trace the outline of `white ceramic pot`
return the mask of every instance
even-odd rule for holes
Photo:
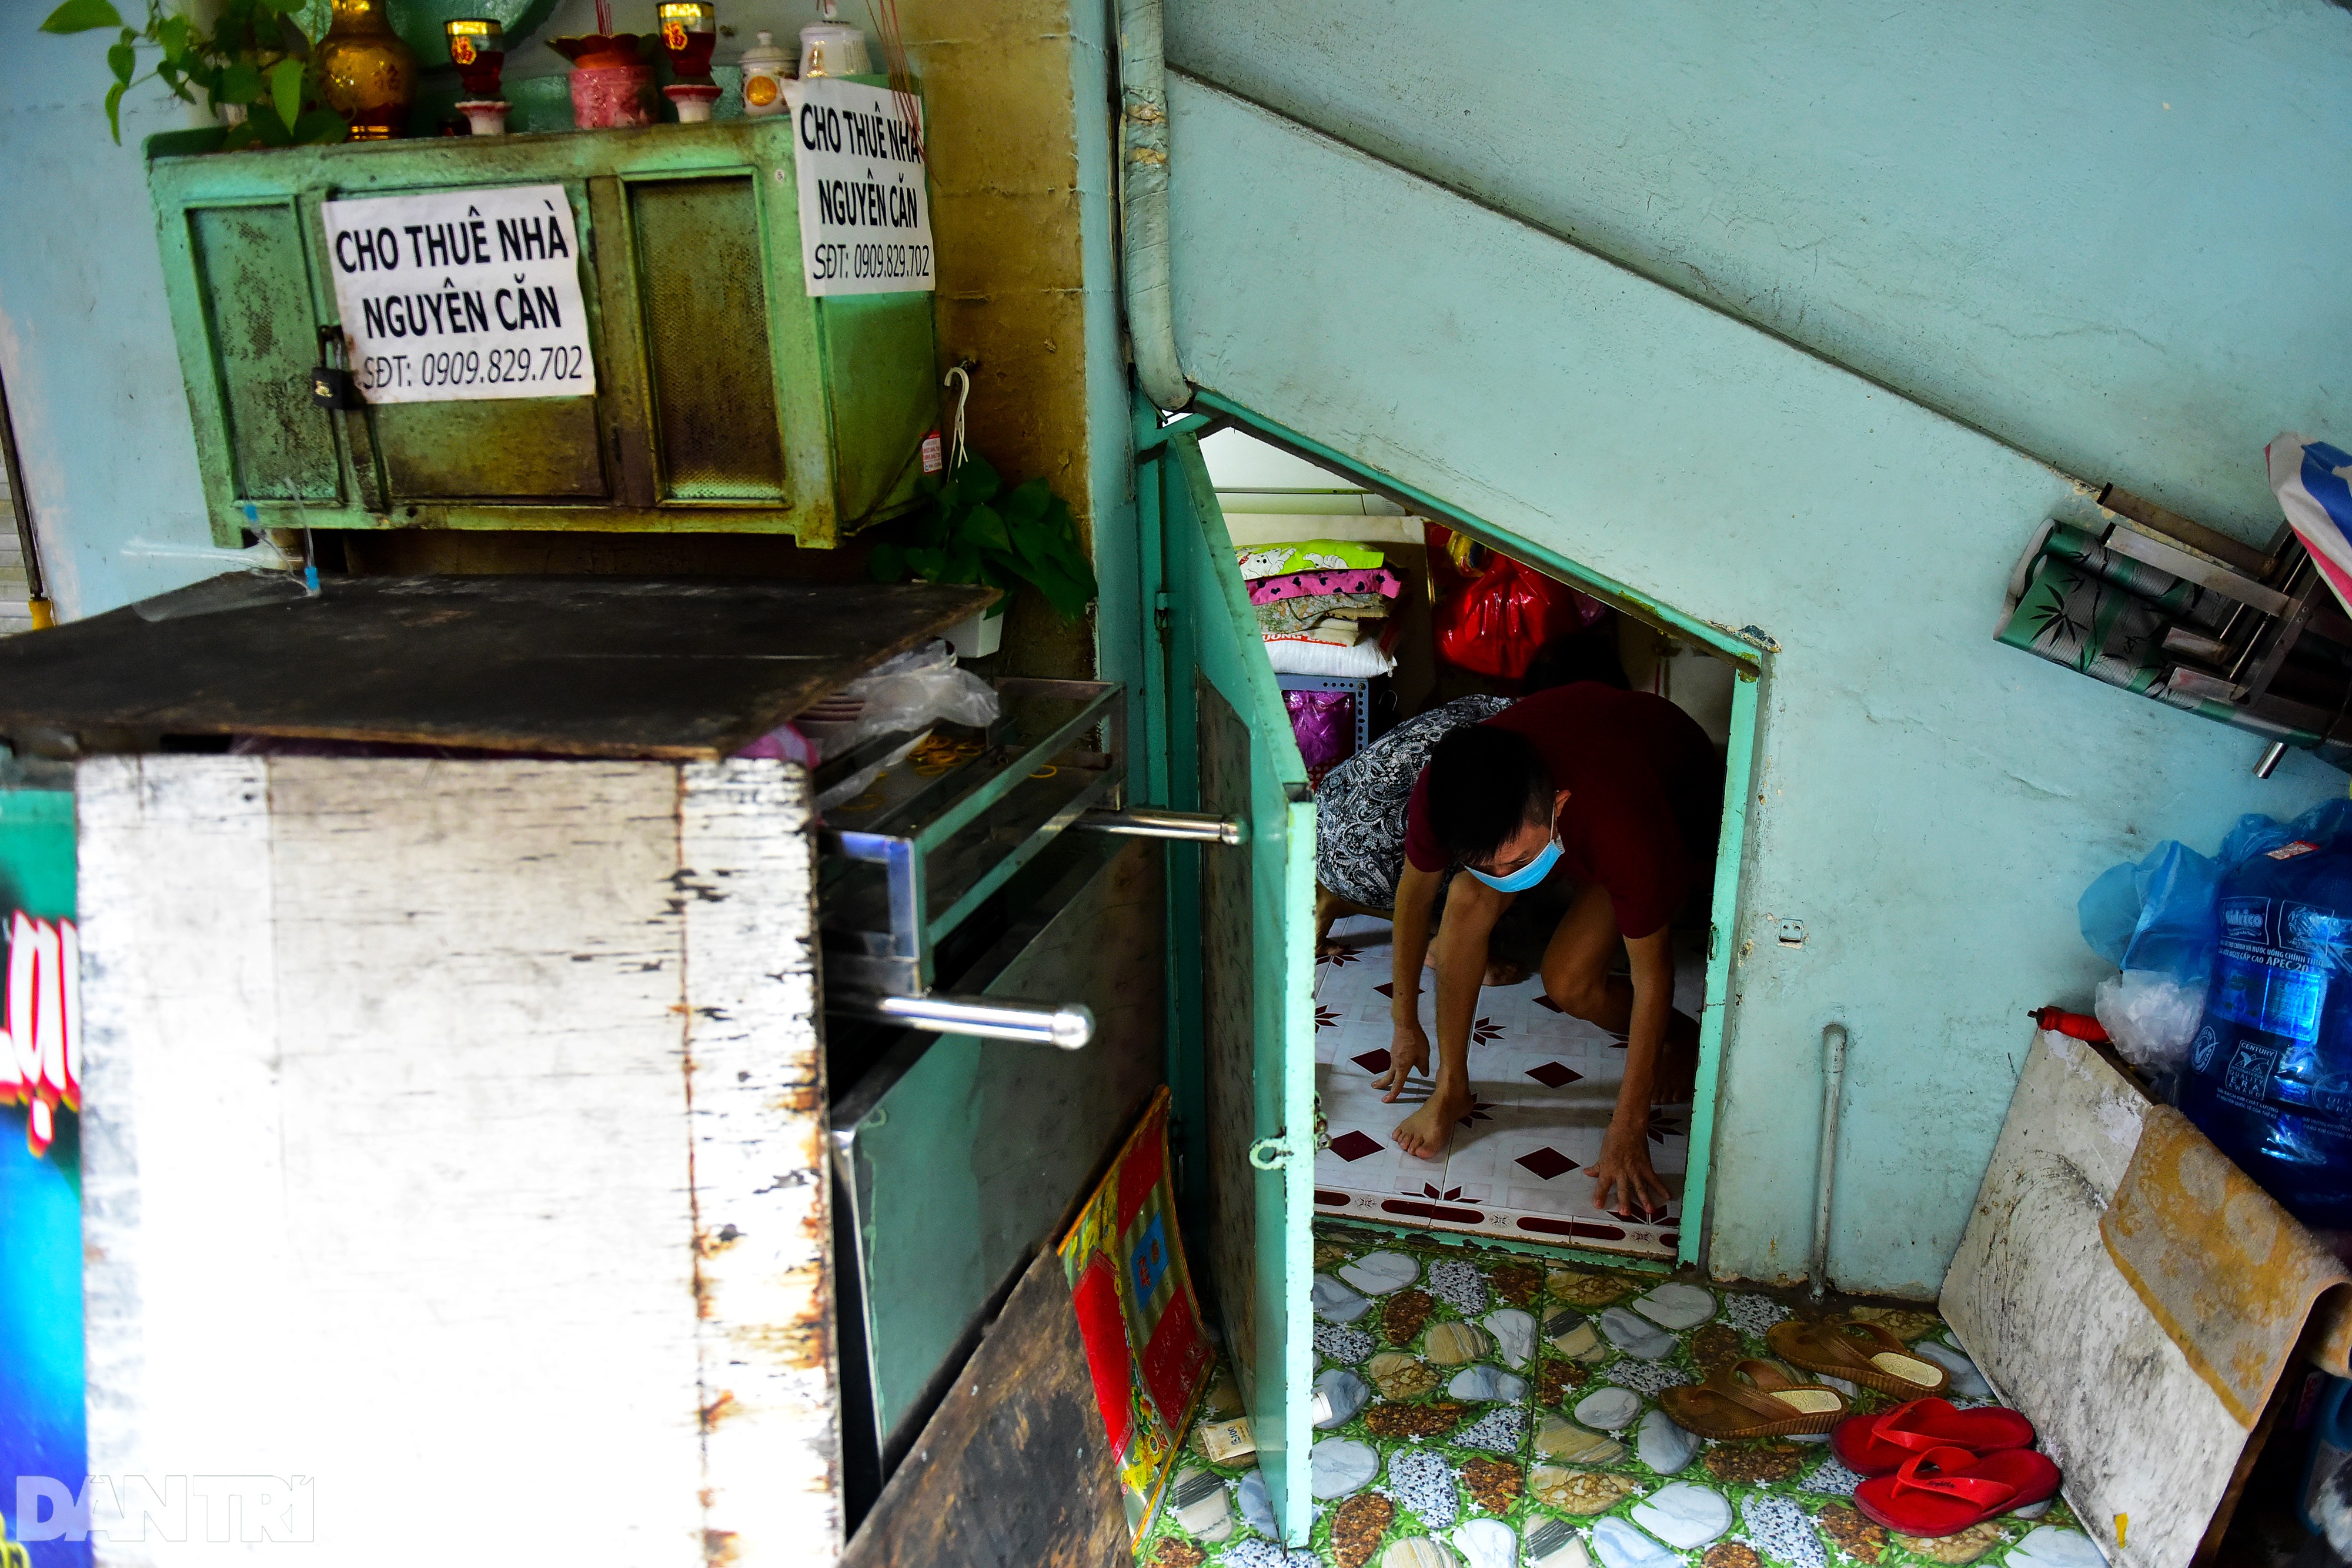
[[[801,30],[801,73],[803,78],[851,76],[871,74],[872,67],[863,30],[834,21],[813,24]]]
[[[983,613],[973,616],[948,630],[944,635],[959,659],[971,659],[986,657],[998,652],[1001,646],[1004,619],[1003,613]]]
[[[756,46],[744,51],[740,61],[742,71],[742,94],[746,117],[759,118],[782,113],[786,108],[782,96],[783,85],[792,78],[793,58],[791,52],[776,45],[772,32],[758,32]]]

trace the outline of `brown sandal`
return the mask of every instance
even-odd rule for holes
[[[1846,1322],[1786,1322],[1771,1326],[1767,1341],[1776,1356],[1806,1370],[1834,1376],[1907,1399],[1945,1394],[1949,1385],[1949,1373],[1940,1365],[1910,1354],[1903,1342],[1875,1323]]]
[[[1664,1413],[1678,1426],[1702,1437],[1730,1439],[1822,1433],[1829,1431],[1849,1413],[1848,1402],[1833,1389],[1791,1382],[1769,1363],[1748,1358],[1717,1373],[1698,1386],[1668,1387],[1658,1396]]]

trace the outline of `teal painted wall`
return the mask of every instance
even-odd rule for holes
[[[2030,1038],[2025,1009],[2053,999],[2084,1003],[2100,967],[2074,930],[2074,900],[2096,872],[2170,835],[2209,843],[2237,811],[2294,812],[2346,786],[2343,776],[2295,756],[2265,785],[2247,771],[2260,748],[2250,737],[2112,690],[1992,642],[2010,566],[2041,520],[2090,510],[2066,478],[1986,436],[1556,237],[1212,89],[1181,80],[1172,91],[1176,324],[1188,374],[1244,405],[1693,615],[1728,626],[1760,625],[1783,644],[1767,675],[1716,1150],[1713,1266],[1724,1274],[1786,1278],[1804,1270],[1813,1210],[1823,1024],[1843,1020],[1852,1035],[1831,1270],[1842,1286],[1917,1296],[1934,1293],[1962,1228]],[[1781,917],[1805,921],[1804,946],[1778,946]]]
[[[74,799],[70,791],[0,787],[0,919],[17,910],[37,919],[73,919],[76,915],[76,861],[74,844]]]
[[[159,91],[144,89],[123,105],[123,147],[111,143],[100,101],[111,78],[104,60],[107,33],[55,37],[33,31],[47,7],[24,4],[5,9],[11,36],[0,57],[0,382],[5,382],[52,595],[64,616],[88,614],[215,573],[215,563],[125,554],[132,541],[194,549],[209,547],[187,405],[163,294],[159,254],[138,144],[147,135],[189,124],[186,110]]]
[[[2326,0],[2053,0],[2035,5],[1882,5],[1860,0],[1643,0],[1625,5],[1565,5],[1539,0],[1168,0],[1170,62],[1806,345],[2086,478],[2114,479],[2217,525],[2265,538],[2277,521],[2263,483],[2259,449],[2279,429],[2352,431],[2352,328],[2338,262],[2352,244],[2352,15]],[[1356,212],[1334,231],[1336,256],[1377,226],[1379,214]],[[1287,193],[1263,215],[1280,224],[1303,193]],[[1450,246],[1423,265],[1454,266]]]

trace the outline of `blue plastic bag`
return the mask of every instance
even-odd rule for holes
[[[2137,863],[2117,864],[2095,881],[2078,901],[2078,921],[2086,944],[2122,970],[2155,970],[2185,986],[2201,985],[2207,979],[2218,937],[2215,912],[2222,867],[2178,841],[2166,841]]]
[[[2223,841],[2219,856],[2225,873],[2258,854],[2265,854],[2287,843],[2299,841],[2310,842],[2323,848],[2332,847],[2336,840],[2352,827],[2352,799],[2337,799],[2324,802],[2287,824],[2256,812],[2242,816]]]
[[[2219,940],[2217,908],[2221,878],[2250,859],[2297,840],[2327,847],[2352,827],[2352,799],[2326,801],[2289,823],[2256,812],[2242,816],[2225,837],[2217,858],[2208,858],[2178,841],[2163,841],[2138,862],[2116,865],[2097,878],[2078,900],[2078,923],[2086,944],[2122,970],[2153,970],[2187,986],[2207,980]]]

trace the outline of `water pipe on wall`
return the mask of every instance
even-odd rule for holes
[[[1191,402],[1193,391],[1181,366],[1172,329],[1168,186],[1170,144],[1164,51],[1164,0],[1118,0],[1118,59],[1122,104],[1120,202],[1125,301],[1131,350],[1141,390],[1160,409],[1181,410]]]
[[[1817,1162],[1817,1195],[1809,1269],[1811,1295],[1818,1301],[1828,1289],[1827,1267],[1843,1082],[1849,1033],[1843,1023],[1832,1022],[1822,1028],[1823,1090],[1821,1134]]]

